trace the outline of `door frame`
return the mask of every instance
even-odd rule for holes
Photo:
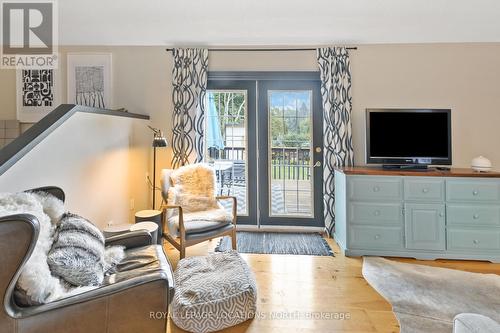
[[[208,89],[247,90],[248,138],[247,145],[248,153],[247,158],[248,178],[258,180],[249,182],[247,203],[249,211],[249,216],[238,216],[238,224],[253,226],[263,229],[274,227],[278,229],[287,226],[290,230],[299,229],[304,227],[313,229],[324,228],[323,201],[323,167],[318,168],[314,168],[315,192],[322,194],[314,194],[314,218],[299,218],[291,225],[289,221],[294,219],[282,217],[269,217],[273,223],[263,223],[263,207],[268,215],[269,207],[265,205],[262,196],[258,199],[257,194],[264,192],[267,200],[269,194],[266,182],[266,190],[262,191],[258,186],[269,179],[267,172],[257,172],[263,154],[257,154],[257,150],[261,149],[261,139],[257,140],[259,131],[267,130],[268,115],[266,111],[264,117],[258,117],[264,105],[259,98],[261,91],[261,86],[265,86],[269,82],[278,82],[291,81],[287,83],[302,81],[314,82],[317,93],[313,93],[313,111],[321,112],[321,116],[313,117],[313,144],[317,142],[323,150],[323,128],[322,105],[320,89],[321,83],[319,71],[208,71]],[[323,165],[323,152],[316,152],[313,145],[314,162],[319,161]],[[264,154],[267,160],[267,148]],[[265,117],[265,124],[260,123]],[[265,135],[266,142],[269,135]],[[251,193],[255,193],[254,198]]]

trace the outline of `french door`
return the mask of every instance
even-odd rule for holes
[[[319,73],[258,73],[227,77],[227,73],[221,77],[210,72],[208,84],[205,141],[205,155],[207,162],[213,164],[216,171],[219,194],[235,195],[238,200],[238,223],[263,226],[292,226],[323,227],[322,172],[322,112]]]

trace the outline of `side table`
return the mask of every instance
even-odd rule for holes
[[[156,223],[158,227],[157,234],[157,244],[162,244],[163,225],[162,224],[163,216],[162,211],[156,210],[144,210],[136,212],[135,217],[135,223],[146,222],[152,222]]]

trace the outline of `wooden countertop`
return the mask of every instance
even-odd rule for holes
[[[500,178],[500,172],[493,171],[487,172],[478,172],[471,169],[463,168],[452,168],[449,170],[438,170],[431,167],[426,170],[412,170],[384,169],[381,167],[375,167],[359,166],[357,167],[335,167],[336,170],[347,175],[367,175],[404,176],[438,177],[467,177],[490,178]]]

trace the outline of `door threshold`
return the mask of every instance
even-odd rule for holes
[[[264,232],[283,232],[306,233],[323,233],[325,229],[324,227],[318,227],[296,226],[271,226],[267,225],[263,226],[249,225],[237,225],[237,230],[240,231]]]

